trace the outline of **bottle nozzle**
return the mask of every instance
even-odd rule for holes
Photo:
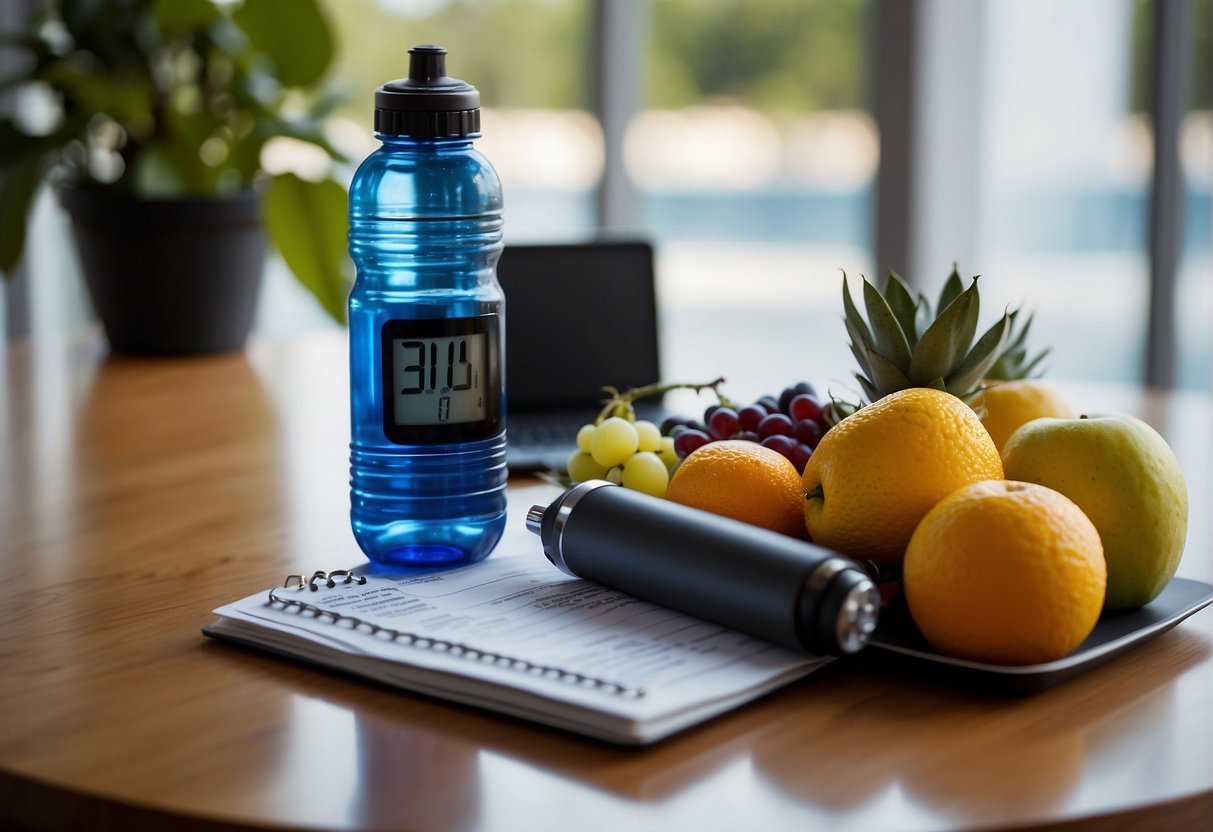
[[[414,81],[429,82],[445,77],[446,73],[445,64],[447,50],[441,46],[426,44],[410,47],[409,79]]]
[[[433,44],[418,44],[409,49],[409,77],[387,82],[375,92],[375,130],[379,133],[411,136],[415,138],[455,137],[478,135],[480,130],[480,96],[475,87],[461,80],[446,76],[446,48]]]

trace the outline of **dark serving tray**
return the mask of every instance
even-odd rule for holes
[[[1213,585],[1189,579],[1174,578],[1154,601],[1139,610],[1105,613],[1087,639],[1071,654],[1063,659],[1039,664],[1007,666],[947,657],[934,651],[915,627],[904,604],[900,603],[885,611],[865,653],[891,653],[921,667],[923,662],[957,680],[1004,693],[1028,694],[1043,690],[1102,664],[1169,630],[1191,615],[1213,602]]]

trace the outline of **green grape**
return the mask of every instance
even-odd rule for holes
[[[639,420],[633,423],[639,438],[638,450],[645,451],[657,452],[660,448],[662,437],[660,430],[654,423],[643,420]]]
[[[592,424],[586,424],[581,427],[576,436],[576,443],[578,448],[582,451],[588,454],[591,450],[591,438],[597,427]]]
[[[657,497],[664,497],[669,483],[669,475],[666,466],[654,452],[641,451],[629,458],[623,466],[622,483],[624,487]]]
[[[671,476],[681,460],[675,449],[675,439],[671,436],[662,437],[660,448],[657,452],[657,456],[664,463]]]
[[[632,423],[620,417],[609,417],[598,425],[592,434],[590,452],[595,462],[605,468],[609,468],[620,465],[637,451],[639,440],[636,429]]]
[[[623,485],[623,471],[620,467],[616,466],[607,471],[606,479],[610,482],[616,485]]]
[[[579,450],[573,452],[568,459],[567,468],[570,479],[575,482],[585,482],[591,480],[605,479],[607,472],[606,468],[597,464],[589,453]]]

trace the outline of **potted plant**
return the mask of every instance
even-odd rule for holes
[[[268,237],[297,277],[331,316],[343,321],[348,277],[345,238],[346,190],[336,180],[308,181],[290,173],[268,174],[261,167],[262,148],[278,136],[306,142],[341,160],[323,133],[323,117],[336,99],[321,86],[334,52],[333,35],[315,0],[46,0],[23,32],[5,37],[2,44],[23,53],[23,71],[0,81],[0,88],[49,102],[50,117],[37,124],[26,106],[0,122],[0,271],[9,274],[21,257],[29,208],[41,184],[52,183],[69,214],[89,294],[114,350],[148,353],[212,352],[242,346],[252,325]]]

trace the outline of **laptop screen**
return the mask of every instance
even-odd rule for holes
[[[576,408],[595,408],[603,399],[602,386],[610,385],[623,389],[660,380],[653,249],[649,243],[612,241],[581,244],[507,246],[498,264],[498,276],[506,297],[506,392],[508,409],[516,413]]]

